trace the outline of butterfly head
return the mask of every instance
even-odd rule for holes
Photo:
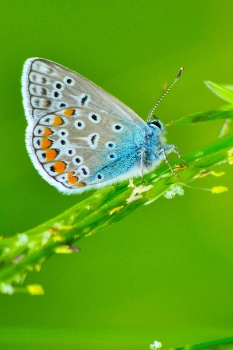
[[[166,131],[164,126],[162,122],[156,117],[155,118],[155,119],[147,123],[148,125],[152,130],[155,139],[159,140],[159,143],[162,147],[166,142],[165,135]]]

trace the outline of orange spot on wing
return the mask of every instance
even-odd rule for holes
[[[83,182],[81,182],[77,184],[77,187],[83,187],[87,185]]]
[[[54,168],[55,172],[59,173],[63,173],[65,171],[66,167],[66,163],[65,163],[61,161],[57,161],[56,163],[55,161]]]
[[[78,180],[78,178],[72,175],[74,175],[74,172],[69,172],[67,176],[68,180],[68,182],[72,185],[76,184]]]
[[[55,116],[54,118],[53,125],[58,126],[63,124],[64,123],[62,118],[59,116]]]
[[[44,136],[47,136],[53,134],[52,130],[50,128],[46,127],[44,129],[44,134],[43,132]]]
[[[52,145],[52,141],[46,138],[42,138],[41,147],[43,149],[45,149],[51,146]]]
[[[46,151],[46,159],[48,162],[54,160],[56,157],[58,153],[55,149],[50,149]]]
[[[64,112],[63,111],[64,115],[68,116],[72,116],[74,114],[75,110],[70,108],[68,110],[67,108]]]

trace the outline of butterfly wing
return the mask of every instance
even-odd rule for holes
[[[79,193],[86,189],[99,188],[127,178],[140,175],[140,150],[142,149],[144,141],[144,133],[142,128],[136,126],[126,119],[121,118],[98,112],[88,108],[83,107],[81,108],[70,108],[50,114],[44,116],[39,119],[34,128],[27,132],[27,145],[29,153],[35,166],[39,172],[48,182],[56,187],[61,191],[65,193]]]
[[[79,74],[60,65],[51,61],[39,58],[31,58],[26,61],[24,67],[22,79],[22,90],[25,110],[29,123],[37,120],[44,115],[69,107],[88,107],[100,111],[105,111],[110,115],[131,120],[140,125],[144,122],[140,117],[122,102]]]
[[[140,151],[144,141],[144,136],[148,130],[147,124],[135,113],[123,103],[90,81],[73,71],[51,61],[38,58],[33,58],[26,61],[23,72],[22,87],[24,106],[29,124],[26,133],[26,142],[28,151],[33,163],[39,172],[48,182],[56,187],[61,191],[67,193],[77,193],[95,187],[102,187],[140,174]],[[121,129],[114,129],[120,125]]]

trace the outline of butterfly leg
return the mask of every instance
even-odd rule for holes
[[[168,151],[169,150],[171,153],[172,149],[173,151],[175,146],[173,145],[172,145],[165,147],[165,148],[161,148],[161,151],[164,157],[164,159],[169,168],[173,175],[179,178],[179,175],[175,172],[171,166],[167,157],[167,155],[166,148],[168,148],[169,147]]]
[[[175,152],[181,160],[182,160],[186,167],[188,167],[188,164],[184,159],[180,153],[176,145],[173,145],[173,152]]]
[[[168,145],[164,147],[165,152],[168,153],[175,152],[181,160],[182,160],[186,167],[188,167],[188,164],[187,163],[182,156],[179,151],[176,145],[172,144],[174,145]]]
[[[144,171],[143,167],[143,163],[144,159],[145,151],[142,151],[141,156],[141,186],[144,182],[144,174],[143,169]]]

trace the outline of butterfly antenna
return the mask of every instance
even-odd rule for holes
[[[179,79],[184,69],[184,67],[181,67],[179,70],[177,77],[175,79],[171,85],[164,93],[153,107],[150,112],[147,119],[147,123],[151,121],[151,118],[155,110],[164,98],[169,92],[173,87]]]

